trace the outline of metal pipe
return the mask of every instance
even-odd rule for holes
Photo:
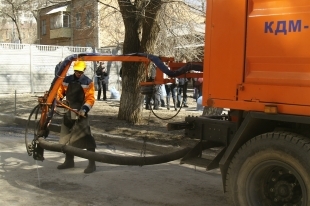
[[[185,156],[192,148],[186,148],[170,153],[162,155],[145,157],[119,156],[98,153],[85,150],[71,146],[48,142],[43,137],[38,138],[39,146],[44,149],[57,152],[61,152],[70,154],[76,156],[100,162],[111,164],[124,165],[136,165],[134,166],[151,165],[165,163],[179,159]]]
[[[57,104],[71,111],[77,115],[78,116],[84,117],[84,118],[87,116],[82,115],[78,112],[70,107],[62,103],[61,101],[57,100],[56,99]]]

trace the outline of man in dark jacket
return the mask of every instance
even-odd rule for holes
[[[100,62],[98,67],[97,68],[96,72],[97,78],[97,83],[98,89],[97,100],[100,100],[101,92],[102,89],[103,96],[103,100],[105,100],[107,99],[106,94],[106,86],[108,78],[108,73],[107,75],[106,69],[103,64],[103,62]]]
[[[62,100],[66,95],[66,101],[72,109],[76,109],[80,115],[75,117],[75,113],[69,111],[64,115],[63,120],[61,127],[60,138],[59,142],[62,144],[70,145],[78,148],[85,149],[89,151],[95,152],[96,144],[94,138],[91,133],[89,124],[88,119],[88,113],[93,106],[95,102],[94,94],[95,90],[93,81],[83,74],[86,67],[85,62],[81,61],[76,61],[73,67],[74,74],[67,76],[58,90],[57,95],[57,100]],[[65,169],[74,167],[74,156],[66,153],[65,162],[57,167],[59,169]],[[84,171],[84,173],[93,173],[96,169],[95,161],[89,159],[89,163],[87,167]]]
[[[183,104],[183,107],[188,107],[187,102],[187,95],[188,79],[186,78],[180,78],[178,82],[177,91],[177,107],[180,107],[181,103],[184,103]],[[181,102],[181,100],[183,97],[183,101]]]
[[[179,80],[178,78],[177,95],[177,107],[180,107],[182,102],[183,106],[184,107],[188,107],[187,102],[187,94],[188,80],[190,79],[184,78],[180,78]],[[183,57],[182,63],[186,63],[187,61],[185,57]],[[183,97],[183,101],[181,102],[182,97]]]
[[[145,96],[146,103],[146,109],[149,110],[151,109],[151,100],[153,100],[153,104],[154,104],[153,110],[157,110],[159,109],[160,101],[161,103],[160,96],[160,86],[158,85],[156,85],[154,89],[156,90],[151,94]],[[154,81],[154,80],[156,76],[156,65],[152,63],[150,71],[150,77],[146,80],[150,82]]]

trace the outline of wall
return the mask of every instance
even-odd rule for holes
[[[49,90],[52,81],[54,77],[54,71],[57,63],[64,58],[70,55],[80,53],[92,53],[93,49],[90,47],[75,47],[65,46],[43,45],[17,44],[5,43],[0,44],[0,68],[1,66],[0,75],[0,94],[12,94],[16,92],[19,93],[43,93]],[[107,67],[110,75],[109,86],[110,87],[114,86],[119,91],[120,87],[118,79],[118,74],[121,64],[120,62],[106,62],[105,64]],[[96,62],[87,62],[87,69],[85,73],[96,82],[95,73]],[[113,47],[104,49],[105,54],[113,54]],[[70,68],[68,74],[72,74],[73,70]],[[95,50],[96,51],[102,52],[100,48]]]

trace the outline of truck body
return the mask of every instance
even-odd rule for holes
[[[264,111],[266,104],[276,105],[279,113],[299,115],[310,115],[310,99],[306,94],[310,92],[310,62],[308,50],[310,43],[307,39],[309,32],[309,2],[284,0],[279,1],[259,0],[250,0],[246,1],[208,1],[207,9],[204,66],[203,78],[207,83],[203,85],[204,104],[210,106],[256,111]]]
[[[182,159],[181,163],[203,166],[208,170],[220,167],[223,180],[224,190],[227,194],[232,205],[284,205],[310,205],[310,163],[309,159],[310,101],[308,95],[310,91],[310,42],[308,38],[310,31],[310,2],[303,0],[298,1],[286,0],[263,0],[231,1],[207,1],[207,8],[205,44],[203,67],[203,105],[207,107],[230,108],[228,115],[202,117],[187,117],[184,123],[170,123],[170,130],[185,128],[186,136],[200,140],[195,149]],[[221,148],[215,158],[210,160],[203,157],[203,150],[214,147]]]

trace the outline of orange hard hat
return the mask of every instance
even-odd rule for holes
[[[75,62],[73,67],[74,71],[84,71],[86,67],[86,65],[84,61],[77,61]]]

